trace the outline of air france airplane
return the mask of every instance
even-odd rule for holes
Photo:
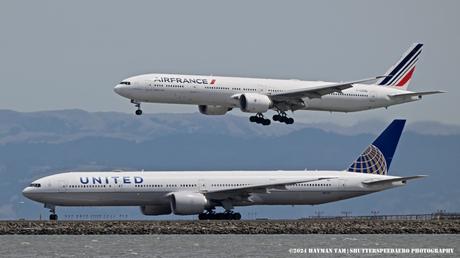
[[[43,203],[51,211],[50,220],[57,220],[55,206],[139,206],[143,215],[162,215],[172,213],[178,215],[192,215],[197,214],[199,219],[241,219],[241,214],[231,211],[238,206],[261,205],[312,205],[326,203],[351,198],[405,185],[408,180],[424,177],[420,175],[407,177],[389,176],[388,171],[406,120],[394,120],[384,131],[345,171],[220,171],[198,172],[183,171],[177,172],[73,172],[52,175],[35,180],[23,190],[23,195],[32,200]],[[224,213],[215,213],[215,207],[223,207]]]
[[[407,90],[424,44],[413,44],[398,62],[387,71],[384,76],[379,76],[367,79],[345,82],[304,81],[210,76],[167,74],[146,74],[128,78],[119,83],[113,90],[118,94],[129,99],[137,107],[136,114],[142,115],[141,104],[142,102],[198,105],[199,111],[206,115],[223,115],[234,108],[238,108],[247,113],[253,113],[249,120],[258,124],[269,125],[271,120],[265,118],[263,114],[272,109],[278,113],[273,116],[274,121],[290,124],[294,123],[294,119],[287,116],[287,111],[306,110],[311,110],[337,112],[352,112],[380,108],[419,100],[425,95],[442,93],[442,91],[413,92]],[[376,84],[365,84],[375,80]]]

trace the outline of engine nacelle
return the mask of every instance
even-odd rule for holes
[[[143,215],[164,215],[169,214],[172,212],[171,207],[170,205],[148,205],[146,206],[140,206],[140,209]]]
[[[245,93],[245,94],[240,95],[239,100],[241,111],[251,113],[262,113],[266,112],[269,108],[271,108],[273,104],[270,98],[266,95],[255,93]]]
[[[208,205],[208,201],[204,195],[200,193],[182,192],[176,192],[171,195],[171,207],[174,214],[179,215],[192,215],[202,213]]]
[[[198,106],[200,113],[207,115],[223,115],[227,113],[229,111],[233,109],[228,107],[223,106],[213,105],[200,105]]]

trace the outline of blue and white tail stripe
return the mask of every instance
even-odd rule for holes
[[[358,158],[353,164],[351,164],[348,170],[350,172],[365,173],[376,174],[387,175],[387,165],[385,159],[383,155],[378,148],[373,145],[370,145]]]
[[[381,134],[349,167],[347,172],[367,173],[385,175],[387,175],[394,154],[405,124],[405,120],[394,120]]]
[[[386,77],[381,79],[377,83],[378,85],[387,86],[397,87],[399,88],[406,89],[409,83],[422,50],[423,44],[417,43],[410,47],[403,55],[399,61],[387,71],[385,75]]]

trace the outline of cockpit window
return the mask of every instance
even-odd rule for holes
[[[32,187],[41,187],[41,184],[37,183],[33,183],[28,186]]]
[[[130,85],[132,84],[128,81],[124,81],[120,82],[120,84]]]

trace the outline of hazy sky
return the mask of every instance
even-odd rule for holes
[[[424,42],[425,46],[413,80],[410,86],[410,90],[448,90],[448,94],[429,96],[418,102],[392,107],[388,110],[367,111],[348,114],[331,114],[324,112],[298,111],[294,117],[306,121],[334,121],[349,123],[371,118],[389,120],[399,116],[414,120],[430,120],[460,124],[459,106],[460,92],[459,88],[460,32],[459,1],[215,1],[0,1],[0,72],[3,90],[0,96],[0,109],[28,111],[81,108],[90,111],[112,111],[133,112],[134,108],[129,101],[113,93],[114,84],[129,76],[151,72],[239,76],[314,80],[345,81],[383,74],[413,42]],[[144,104],[145,112],[196,112],[196,106]],[[242,115],[239,110],[230,113]]]

